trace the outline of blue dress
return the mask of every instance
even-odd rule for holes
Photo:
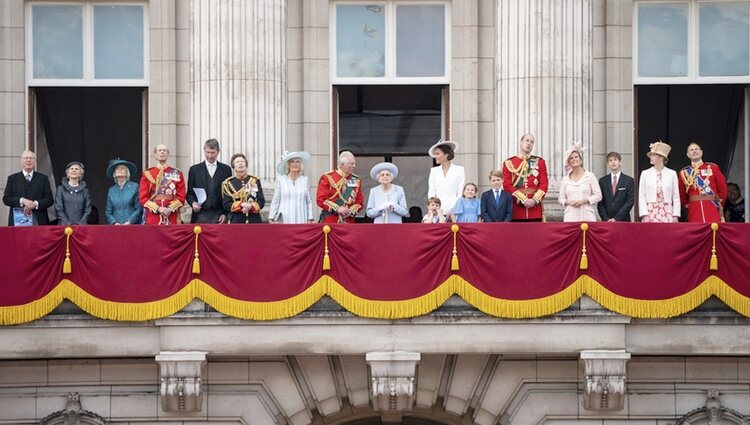
[[[383,192],[380,185],[375,187],[370,190],[366,211],[366,215],[374,220],[375,224],[387,224],[402,223],[402,217],[408,216],[408,211],[406,207],[405,194],[402,187],[392,183],[391,189],[387,194]],[[386,212],[378,209],[386,202],[390,202],[394,204],[393,210]]]
[[[453,214],[456,214],[456,223],[477,223],[479,218],[481,215],[481,202],[477,197],[470,199],[461,197],[458,200],[453,208]]]
[[[105,215],[109,224],[124,223],[129,222],[132,224],[140,224],[142,221],[142,209],[139,198],[139,187],[137,183],[127,180],[121,188],[119,184],[110,187],[108,191]]]

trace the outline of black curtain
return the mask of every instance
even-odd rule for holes
[[[74,160],[82,162],[85,167],[85,180],[89,188],[93,204],[99,211],[99,223],[106,223],[104,212],[107,190],[113,183],[110,176],[105,176],[108,160],[119,157],[134,162],[142,171],[143,121],[142,99],[144,88],[97,88],[35,88],[38,110],[44,130],[48,149],[51,159],[55,186],[59,186],[67,163]],[[139,176],[131,176],[131,180],[138,181]]]
[[[694,141],[702,146],[704,154],[703,161],[717,163],[724,172],[728,174],[736,143],[738,121],[741,117],[744,92],[744,85],[655,85],[653,86],[636,86],[637,112],[637,145],[636,160],[638,172],[651,167],[645,154],[649,151],[649,144],[657,139],[662,139],[672,147],[668,167],[678,170],[689,163],[686,154],[687,146]]]

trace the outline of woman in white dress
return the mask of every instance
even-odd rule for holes
[[[302,151],[298,152],[289,152],[285,153],[277,167],[278,175],[269,214],[269,223],[301,224],[313,222],[312,200],[309,192],[308,179],[303,173],[303,164],[309,161],[310,156],[307,152]]]
[[[456,142],[450,141],[439,141],[428,150],[429,156],[435,159],[438,165],[430,170],[428,185],[428,198],[435,197],[441,199],[441,210],[444,215],[449,215],[456,201],[462,196],[461,192],[465,183],[465,174],[464,167],[452,164],[458,146]]]
[[[401,186],[393,184],[392,182],[398,174],[398,168],[393,163],[383,162],[374,166],[370,173],[372,179],[378,181],[379,185],[370,189],[366,211],[366,215],[374,220],[374,224],[387,224],[402,223],[402,218],[408,216],[404,191]]]
[[[651,150],[647,153],[652,167],[642,171],[639,181],[639,214],[642,222],[660,222],[665,223],[678,222],[681,212],[681,207],[677,173],[673,170],[666,167],[671,146],[659,140],[649,145]]]
[[[582,163],[582,147],[580,141],[569,148],[564,155],[564,165],[567,175],[562,179],[560,189],[558,201],[565,208],[563,222],[590,222],[597,221],[596,210],[596,204],[602,200],[602,193],[596,176],[591,172],[584,169]]]

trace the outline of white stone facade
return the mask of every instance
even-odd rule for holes
[[[333,314],[313,313],[275,322],[245,322],[202,311],[201,307],[149,323],[111,323],[76,314],[56,314],[30,324],[0,328],[0,424],[31,424],[65,408],[69,393],[78,393],[82,409],[99,415],[112,424],[171,424],[336,425],[376,418],[398,422],[410,417],[451,425],[623,425],[665,425],[706,404],[707,391],[717,389],[723,406],[750,416],[750,321],[731,312],[701,313],[667,321],[630,319],[595,308],[534,320],[515,321],[489,318],[469,309],[455,316],[433,314],[408,320],[364,320],[340,311]],[[311,182],[333,166],[329,0],[148,0],[149,35],[148,146],[167,143],[182,170],[201,159],[202,140],[215,136],[222,144],[221,160],[227,162],[234,151],[248,153],[250,170],[264,179],[264,187],[272,188],[277,159],[283,150],[306,150],[313,155],[306,172]],[[514,152],[521,132],[536,133],[539,153],[550,161],[554,188],[562,173],[561,154],[570,142],[581,139],[587,147],[585,162],[598,175],[603,174],[607,151],[622,152],[625,173],[633,175],[632,0],[451,0],[450,138],[463,142],[456,161],[467,168],[467,180],[486,185],[486,173]],[[27,0],[0,0],[0,177],[17,171],[19,153],[28,145],[29,117],[25,32]],[[419,352],[408,410],[376,409],[366,352]],[[629,354],[621,410],[584,409],[586,370],[580,352],[590,350],[619,350]],[[205,374],[200,373],[200,407],[196,410],[164,409],[162,383],[157,356],[164,352],[207,352]],[[5,225],[6,207],[0,208],[0,225]]]
[[[265,0],[253,2],[151,0],[147,2],[149,33],[147,142],[143,157],[151,164],[150,150],[159,142],[168,145],[179,168],[185,169],[202,159],[202,141],[213,136],[223,144],[220,159],[226,162],[235,151],[248,154],[250,171],[262,177],[266,191],[272,191],[278,157],[285,150],[308,150],[313,158],[306,171],[315,185],[317,176],[334,166],[332,100],[330,69],[330,2],[326,0]],[[584,161],[597,174],[604,173],[606,152],[616,149],[624,155],[624,172],[632,173],[632,120],[631,36],[632,6],[630,1],[570,0],[551,3],[539,1],[456,0],[450,2],[451,42],[450,120],[446,129],[452,139],[462,142],[456,161],[466,166],[468,181],[478,182],[482,190],[487,184],[486,173],[516,152],[519,136],[528,130],[538,136],[537,152],[548,160],[552,182],[550,204],[554,201],[557,183],[562,176],[562,153],[572,141],[581,140],[587,148]],[[0,133],[3,137],[0,153],[0,176],[17,171],[19,154],[29,143],[30,120],[25,56],[27,0],[5,0],[0,7],[0,115]]]

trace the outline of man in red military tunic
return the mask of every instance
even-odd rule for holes
[[[178,210],[184,204],[186,195],[185,181],[182,171],[166,164],[170,154],[167,146],[160,144],[153,151],[158,164],[144,171],[140,183],[139,192],[140,202],[143,206],[146,217],[146,224],[156,224],[161,225],[174,224],[178,222]]]
[[[545,161],[540,157],[531,155],[535,142],[534,135],[527,133],[521,137],[518,154],[503,162],[503,189],[512,195],[515,199],[512,210],[512,221],[519,221],[538,222],[544,220],[542,201],[548,189],[548,175]]]
[[[678,182],[680,187],[680,194],[681,204],[688,209],[688,222],[718,222],[723,221],[722,208],[727,195],[727,186],[725,177],[718,166],[713,163],[702,162],[703,151],[697,143],[691,143],[687,149],[687,156],[692,163],[680,170]]]
[[[316,200],[318,205],[322,210],[319,221],[323,223],[354,223],[354,218],[363,205],[363,198],[360,178],[352,173],[356,167],[356,161],[354,156],[350,151],[345,151],[340,154],[338,162],[338,169],[322,175],[318,184]]]

